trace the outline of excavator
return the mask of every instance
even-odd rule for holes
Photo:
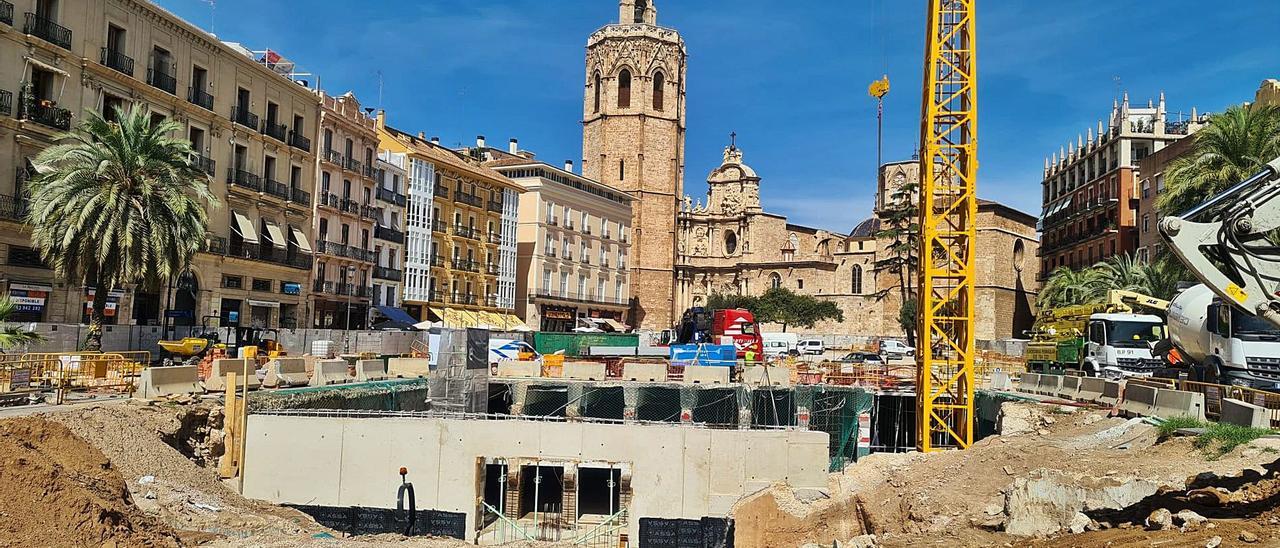
[[[1158,226],[1162,238],[1196,278],[1217,297],[1208,305],[1182,314],[1176,297],[1170,317],[1181,316],[1188,327],[1201,324],[1181,338],[1175,328],[1171,340],[1191,366],[1203,372],[1203,380],[1280,391],[1280,307],[1280,246],[1276,245],[1280,219],[1280,157],[1267,163],[1260,171],[1180,214],[1163,217]]]

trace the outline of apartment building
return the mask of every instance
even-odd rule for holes
[[[22,0],[0,3],[0,161],[0,169],[15,176],[0,178],[0,286],[20,304],[15,321],[84,322],[86,308],[97,291],[76,280],[58,280],[32,249],[20,221],[24,209],[22,187],[32,168],[30,161],[58,135],[80,121],[86,111],[111,112],[137,103],[148,105],[153,116],[176,120],[197,151],[192,160],[208,174],[210,187],[220,203],[211,213],[206,247],[170,291],[147,293],[112,287],[107,293],[109,323],[159,324],[167,308],[175,324],[199,324],[204,316],[216,316],[223,325],[294,326],[304,321],[313,259],[309,239],[316,160],[309,137],[316,126],[318,100],[310,91],[289,79],[272,52],[254,52],[238,44],[223,42],[150,2],[123,0]]]
[[[404,275],[404,246],[406,237],[404,228],[405,208],[407,204],[408,157],[404,154],[381,151],[375,161],[375,197],[381,214],[375,227],[373,290],[373,304],[378,316],[385,321],[395,321],[404,315],[398,311],[401,304],[401,288]]]
[[[382,214],[375,202],[374,162],[378,139],[374,120],[351,92],[335,98],[317,90],[320,105],[316,168],[318,174],[317,191],[313,215],[316,258],[312,279],[312,326],[318,328],[367,329],[372,297],[372,275],[376,260],[374,252],[375,227]]]
[[[1045,160],[1042,184],[1042,213],[1039,230],[1043,235],[1038,255],[1041,261],[1040,278],[1044,279],[1057,267],[1084,268],[1118,254],[1134,253],[1138,246],[1137,211],[1139,204],[1137,186],[1139,162],[1192,132],[1192,124],[1170,124],[1163,93],[1158,102],[1149,101],[1146,107],[1133,107],[1126,92],[1122,101],[1115,102],[1106,125],[1099,120],[1096,135],[1093,128]]]
[[[406,267],[403,308],[417,319],[435,321],[451,327],[489,326],[507,328],[523,322],[511,314],[515,310],[516,266],[516,211],[523,188],[495,171],[481,165],[483,160],[442,147],[436,138],[429,142],[421,132],[415,136],[387,125],[381,112],[378,123],[381,150],[407,155],[410,185],[407,203]]]
[[[575,173],[570,160],[562,168],[536,160],[533,153],[519,150],[517,140],[512,139],[506,152],[488,148],[485,152],[490,159],[485,164],[524,187],[526,192],[521,198],[518,215],[517,294],[516,312],[530,329],[557,332],[570,331],[578,326],[623,330],[627,327],[631,285],[628,266],[631,244],[630,231],[633,197],[617,189]]]

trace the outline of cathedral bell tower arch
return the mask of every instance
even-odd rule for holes
[[[628,281],[633,299],[632,324],[640,328],[668,329],[681,312],[674,309],[674,280],[676,221],[679,198],[683,195],[686,53],[684,42],[677,31],[657,26],[657,9],[654,0],[619,0],[619,22],[604,26],[591,35],[587,43],[583,122],[583,175],[627,192],[634,198],[631,230],[632,257]]]

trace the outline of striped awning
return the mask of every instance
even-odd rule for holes
[[[243,214],[236,211],[232,211],[233,217],[233,230],[242,237],[245,244],[259,244],[259,238],[253,223]]]

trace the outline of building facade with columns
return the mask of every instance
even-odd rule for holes
[[[657,26],[657,8],[651,0],[620,0],[618,23],[607,25],[590,35],[587,45],[583,121],[583,176],[632,195],[632,220],[634,256],[630,265],[631,295],[635,298],[630,317],[636,326],[649,329],[668,329],[682,311],[675,304],[676,214],[683,188],[685,127],[685,84],[687,56],[683,40],[676,30]]]

